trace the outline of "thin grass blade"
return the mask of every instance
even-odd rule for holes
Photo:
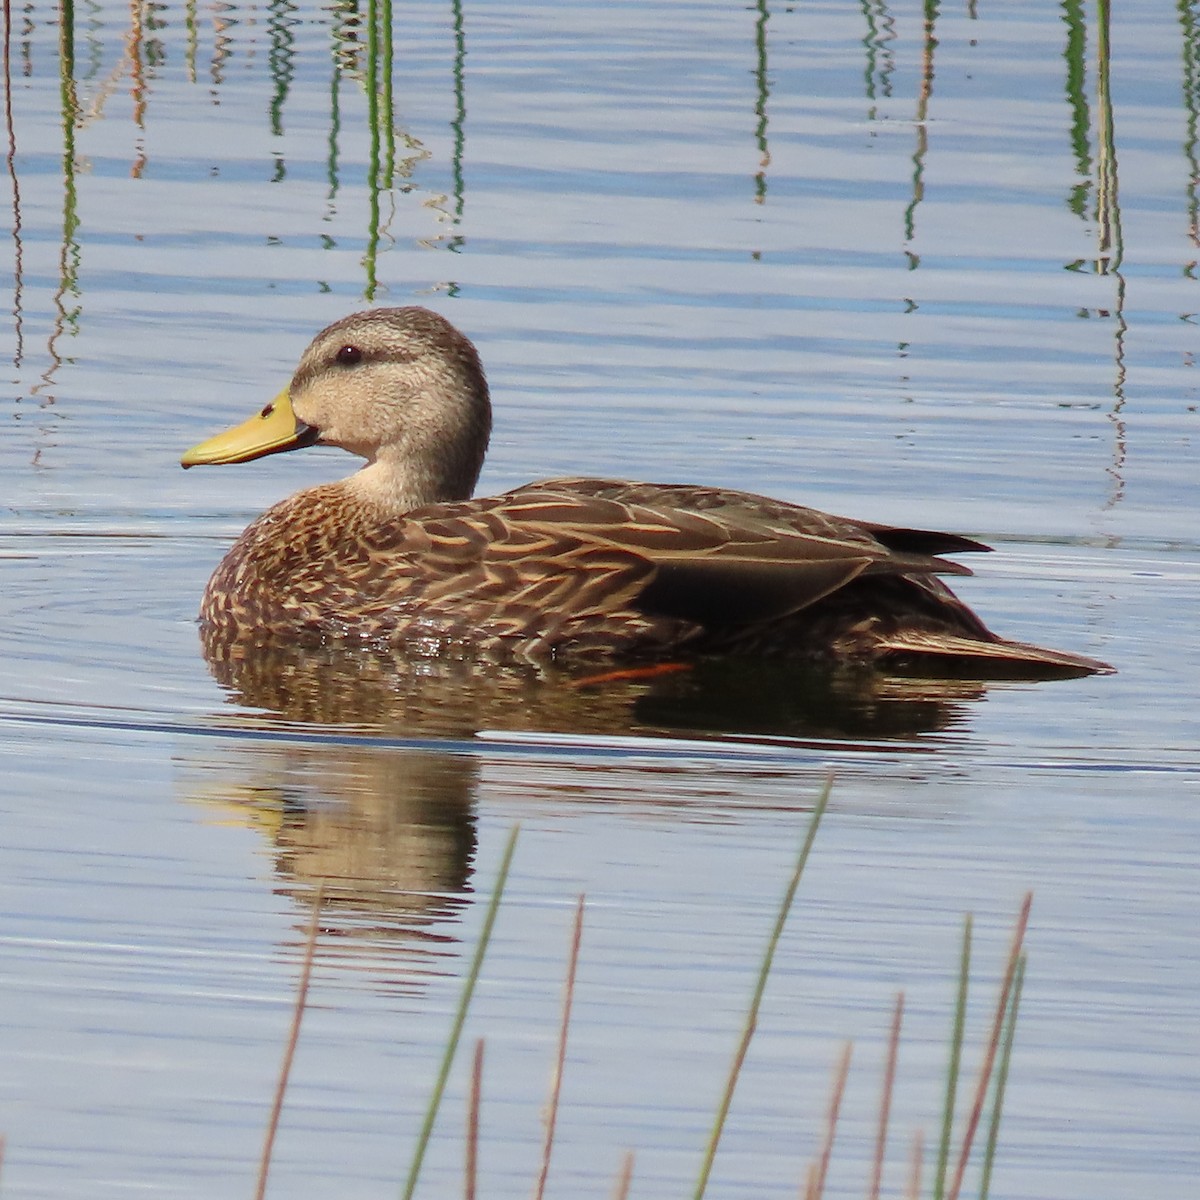
[[[990,1033],[954,1176],[948,1195],[948,1200],[957,1200],[982,1112],[1004,1025],[1004,1020],[1028,922],[1032,901],[1032,892],[1028,892],[1025,897],[1013,931],[1005,972],[1001,985]]]
[[[585,898],[581,893],[577,901],[564,991],[562,1012],[555,1064],[552,1074],[541,1165],[534,1193],[535,1200],[543,1200],[551,1160],[566,1052],[570,1019],[573,1002],[576,976],[582,933]]]
[[[472,1063],[471,1082],[468,1103],[468,1110],[464,1186],[464,1200],[476,1200],[477,1191],[478,1155],[484,1050],[485,1041],[481,1037],[477,1042]]]
[[[627,1151],[623,1157],[613,1194],[613,1200],[627,1200],[630,1188],[634,1163],[634,1151]]]
[[[904,994],[901,990],[897,995],[891,1028],[880,1102],[879,1121],[877,1131],[871,1178],[867,1193],[867,1200],[878,1200],[886,1154],[887,1136],[895,1078],[904,1008]]]
[[[957,1086],[960,1067],[965,1015],[968,996],[973,918],[967,913],[964,924],[959,980],[944,1103],[942,1129],[934,1187],[934,1200],[944,1200],[946,1177],[952,1133]]]
[[[701,1200],[706,1190],[715,1156],[743,1063],[756,1027],[758,1014],[775,953],[807,861],[822,816],[828,804],[833,776],[829,773],[815,804],[796,867],[783,897],[773,930],[767,944],[741,1038],[738,1045],[705,1151],[694,1195],[694,1200]]]
[[[915,1133],[910,1158],[910,1165],[908,1185],[905,1195],[905,1200],[919,1200],[922,1175],[922,1168],[924,1149],[924,1140],[922,1131],[918,1129]]]
[[[1012,1049],[1015,1038],[1015,1029],[1027,958],[1023,952],[1018,961],[1010,1000],[1003,1047],[998,1072],[982,1172],[980,1200],[987,1200],[995,1154]]]
[[[832,1083],[821,1153],[809,1173],[805,1200],[820,1200],[823,1195],[840,1113],[840,1109],[853,1051],[853,1042],[846,1041]]]
[[[473,959],[466,977],[435,1085],[419,1135],[413,1159],[402,1195],[405,1200],[411,1200],[413,1195],[462,1030],[491,936],[513,857],[519,832],[519,825],[513,827],[503,854],[492,896],[485,914],[483,925]]]
[[[272,1155],[289,1077],[297,1046],[310,983],[324,892],[324,881],[319,881],[315,892],[289,1034],[278,1077],[274,1098],[265,1136],[254,1200],[264,1200]]]

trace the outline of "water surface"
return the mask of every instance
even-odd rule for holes
[[[962,913],[976,914],[978,982],[970,1032],[978,1042],[1020,896],[1035,890],[1029,967],[993,1196],[1192,1197],[1200,1170],[1200,968],[1196,945],[1200,552],[1196,474],[1196,11],[1123,6],[1111,30],[1110,114],[1098,85],[1096,17],[1079,6],[987,5],[941,12],[873,3],[787,8],[673,4],[405,6],[394,36],[395,139],[371,136],[365,35],[351,10],[156,9],[137,22],[108,2],[77,12],[65,88],[55,6],[10,13],[12,297],[4,327],[6,437],[0,438],[0,994],[0,1129],[8,1136],[4,1185],[20,1196],[205,1196],[248,1192],[281,1049],[312,886],[332,877],[312,994],[272,1184],[291,1197],[390,1194],[399,1185],[504,838],[521,821],[517,863],[467,1036],[487,1036],[482,1171],[492,1194],[529,1194],[573,900],[586,891],[588,914],[553,1188],[607,1195],[622,1151],[636,1148],[635,1195],[677,1195],[690,1185],[771,918],[820,782],[832,767],[836,791],[778,961],[710,1195],[793,1196],[820,1131],[828,1077],[844,1037],[858,1044],[829,1194],[862,1194],[890,1004],[903,987],[908,1012],[889,1186],[899,1189],[914,1127],[932,1139]],[[562,472],[716,482],[872,519],[962,530],[997,546],[959,590],[999,632],[1110,659],[1119,675],[1045,684],[879,685],[853,695],[784,676],[750,681],[721,669],[598,690],[459,679],[444,687],[309,664],[221,682],[206,668],[193,619],[204,581],[237,531],[273,500],[352,465],[326,450],[184,475],[178,453],[273,396],[314,330],[359,306],[428,303],[471,333],[487,364],[498,413],[485,490]],[[465,1071],[459,1064],[427,1169],[429,1191],[458,1189]]]

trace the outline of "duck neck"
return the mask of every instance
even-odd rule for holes
[[[356,499],[391,515],[400,515],[418,507],[470,498],[476,477],[456,477],[432,463],[400,464],[381,454],[345,480],[344,484]]]
[[[484,460],[491,427],[491,414],[487,388],[477,367],[477,378],[443,393],[429,395],[410,405],[401,435],[372,450],[368,447],[368,463],[346,481],[353,495],[390,514],[398,515],[422,506],[470,499]],[[464,392],[470,403],[461,403]]]

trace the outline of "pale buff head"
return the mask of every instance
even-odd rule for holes
[[[441,316],[423,307],[374,309],[350,315],[320,331],[303,354],[287,392],[297,419],[314,432],[316,442],[339,446],[368,460],[362,484],[390,494],[400,507],[469,498],[484,460],[491,427],[491,413],[487,383],[477,352],[470,341]]]

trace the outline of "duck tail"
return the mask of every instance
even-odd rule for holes
[[[882,664],[920,673],[935,673],[948,668],[953,675],[969,675],[987,678],[1009,677],[1016,678],[1066,677],[1115,673],[1115,668],[1106,662],[1082,655],[999,638],[988,640],[941,632],[898,631],[882,639],[877,649]]]

